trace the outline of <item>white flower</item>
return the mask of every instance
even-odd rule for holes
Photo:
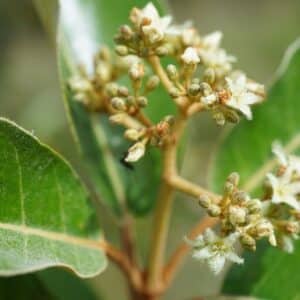
[[[228,55],[224,49],[220,48],[203,48],[199,47],[198,52],[202,62],[206,67],[213,68],[218,76],[221,77],[225,75],[230,72],[232,68],[232,64],[236,61],[235,57],[231,55]],[[213,46],[213,42],[210,46],[211,47]],[[216,40],[214,43],[215,43],[216,46]]]
[[[160,17],[158,12],[152,2],[150,2],[142,9],[137,11],[134,17],[136,25],[142,29],[142,31],[147,37],[151,43],[156,43],[162,40],[166,35],[173,36],[181,35],[184,29],[190,26],[190,22],[187,22],[182,25],[171,25],[172,19],[171,15],[167,15],[163,17]]]
[[[277,141],[275,141],[272,145],[272,152],[276,155],[279,165],[285,168],[285,172],[288,172],[291,176],[293,175],[300,176],[300,158],[292,155],[288,155],[285,153],[283,148],[281,144]]]
[[[294,208],[297,210],[300,210],[300,204],[298,201],[297,197],[300,193],[300,182],[291,182],[291,179],[290,172],[286,172],[282,175],[283,176],[277,177],[272,174],[271,173],[267,174],[267,178],[272,188],[272,196],[271,201],[276,204],[283,203],[285,203]]]
[[[142,142],[138,142],[129,148],[128,153],[128,154],[125,159],[126,162],[135,162],[141,158],[145,153],[145,144]]]
[[[207,229],[203,235],[198,236],[195,240],[190,242],[194,249],[193,256],[195,259],[202,260],[206,261],[213,272],[217,274],[222,270],[227,259],[228,260],[240,264],[245,261],[237,255],[234,250],[234,244],[237,240],[240,234],[233,233],[226,237],[222,238],[216,235],[211,229]]]
[[[218,31],[216,31],[214,32],[203,37],[203,38],[201,41],[201,47],[205,48],[207,50],[215,50],[218,48],[219,48],[223,35],[222,32]]]
[[[191,47],[187,47],[184,52],[181,56],[181,60],[182,59],[184,63],[194,65],[200,62],[200,59],[195,48]]]
[[[213,104],[217,101],[217,97],[215,93],[209,93],[211,94],[207,95],[201,97],[201,101],[203,104],[208,106]]]
[[[245,75],[241,74],[235,78],[231,78],[227,77],[225,78],[226,80],[228,89],[231,94],[230,98],[226,101],[226,105],[227,105],[239,111],[245,115],[247,119],[252,119],[252,113],[250,107],[250,105],[254,104],[260,101],[261,101],[261,97],[260,97],[253,93],[248,91],[247,86],[247,79]]]

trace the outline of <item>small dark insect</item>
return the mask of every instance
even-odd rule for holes
[[[128,152],[126,152],[128,151],[124,152],[122,158],[121,156],[120,162],[123,166],[129,170],[133,171],[134,170],[134,166],[130,163],[126,161],[125,160],[126,156],[127,158]]]

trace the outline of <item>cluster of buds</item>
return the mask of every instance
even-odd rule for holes
[[[216,204],[208,196],[200,196],[200,204],[207,209],[207,211],[211,216],[220,218],[221,224],[221,231],[222,235],[226,236],[232,233],[238,234],[241,244],[245,247],[252,250],[256,250],[256,241],[264,237],[268,237],[270,243],[274,246],[276,245],[276,241],[272,224],[264,215],[263,210],[262,201],[258,199],[253,199],[245,192],[238,188],[239,176],[237,173],[232,173],[227,179],[224,188],[224,193],[221,199]]]
[[[119,64],[115,64],[112,60],[111,54],[108,48],[102,47],[98,53],[94,56],[93,67],[91,74],[88,73],[84,66],[80,66],[79,70],[79,74],[72,77],[69,81],[69,85],[74,94],[74,99],[82,103],[88,110],[93,111],[98,111],[105,110],[107,103],[108,96],[107,93],[107,89],[110,85],[110,83],[118,79],[122,70],[122,66]]]
[[[159,83],[159,78],[155,75],[150,76],[145,83],[142,91],[142,87],[143,79],[145,75],[144,65],[140,62],[134,62],[130,67],[128,73],[129,77],[131,81],[132,89],[131,93],[128,88],[124,86],[120,86],[115,83],[109,87],[109,94],[112,107],[118,112],[124,112],[131,116],[136,115],[141,109],[146,107],[148,103],[147,95],[157,87]]]
[[[140,126],[138,123],[134,124],[124,132],[124,137],[135,143],[128,149],[127,155],[125,158],[125,162],[135,162],[141,158],[145,154],[147,146],[163,147],[167,144],[172,142],[173,137],[172,132],[172,128],[174,121],[173,116],[166,116],[163,120],[159,122],[159,123],[149,127]],[[112,116],[111,119],[112,121],[120,124],[125,121],[126,117],[127,116],[120,114]]]
[[[256,250],[256,241],[266,236],[272,246],[277,246],[287,252],[291,253],[294,249],[293,240],[298,239],[300,228],[300,158],[293,156],[289,156],[285,154],[279,143],[273,143],[273,153],[277,156],[278,166],[275,174],[269,173],[266,175],[265,194],[261,199],[253,199],[246,193],[238,189],[239,177],[237,173],[232,173],[227,179],[224,188],[224,193],[221,199],[215,200],[205,196],[200,196],[200,205],[206,209],[209,215],[220,219],[220,236],[218,236],[210,230],[189,243],[193,246],[195,258],[207,261],[212,270],[217,274],[221,269],[220,265],[224,266],[225,258],[237,263],[243,262],[234,252],[233,242],[238,241],[245,249]],[[210,240],[207,235],[215,237]]]
[[[117,44],[116,51],[120,56],[125,56],[129,54],[134,54],[143,57],[148,57],[152,55],[163,56],[173,53],[172,48],[173,46],[171,42],[174,37],[179,36],[186,25],[180,26],[171,25],[172,17],[168,15],[163,17],[160,17],[158,12],[152,3],[148,3],[143,9],[133,8],[130,14],[130,20],[132,24],[131,26],[125,25],[121,26],[115,40]]]

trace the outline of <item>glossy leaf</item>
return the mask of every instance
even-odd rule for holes
[[[106,266],[106,259],[104,253],[99,248],[97,242],[88,238],[97,233],[92,230],[92,213],[88,203],[87,193],[74,172],[68,164],[52,150],[38,141],[35,137],[8,120],[0,118],[0,156],[1,160],[0,179],[0,199],[1,203],[0,216],[0,275],[7,276],[26,273],[54,266],[62,266],[72,270],[81,277],[91,277],[103,271]],[[99,232],[97,239],[101,237]]]
[[[107,125],[107,121],[105,116],[92,120],[82,105],[74,100],[66,85],[67,81],[72,74],[76,73],[78,64],[84,64],[88,67],[91,66],[93,56],[103,44],[113,46],[113,38],[119,26],[128,22],[129,10],[135,6],[142,7],[149,1],[143,0],[126,0],[122,1],[112,0],[73,0],[60,2],[60,11],[58,39],[58,56],[60,68],[61,81],[63,86],[66,107],[70,122],[73,129],[74,136],[89,164],[91,173],[96,187],[98,187],[103,200],[109,206],[118,214],[121,214],[125,198],[131,211],[137,214],[145,214],[153,207],[159,181],[159,174],[160,156],[155,151],[150,151],[135,167],[134,171],[130,172],[120,164],[120,160],[129,146],[125,141],[120,130],[111,128],[111,124]],[[174,108],[172,102],[164,91],[160,90],[154,93],[150,99],[150,103],[147,112],[152,120],[156,122],[164,116],[173,112]],[[159,1],[154,1],[155,6],[159,6]],[[135,184],[138,178],[140,184]],[[165,104],[161,105],[163,99]]]
[[[236,170],[240,173],[245,188],[249,191],[257,192],[266,172],[271,171],[274,166],[274,162],[271,158],[271,145],[274,140],[280,140],[288,151],[299,153],[300,139],[300,118],[299,114],[300,106],[300,40],[298,39],[288,50],[278,71],[276,80],[268,93],[267,101],[254,111],[254,119],[251,123],[244,121],[225,138],[217,152],[214,164],[211,185],[219,190],[228,173]],[[273,300],[286,299],[296,299],[300,295],[298,285],[300,279],[299,272],[299,265],[300,245],[298,244],[295,253],[291,255],[286,254],[276,249],[262,246],[261,250],[246,256],[245,266],[232,268],[225,282],[224,292],[247,293]]]

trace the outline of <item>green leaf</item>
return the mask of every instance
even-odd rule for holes
[[[88,197],[86,192],[75,173],[67,163],[51,149],[41,143],[32,135],[6,119],[0,118],[0,155],[1,159],[0,180],[0,198],[1,202],[0,217],[0,275],[7,276],[26,273],[54,266],[62,266],[70,269],[81,277],[91,277],[103,271],[106,266],[106,258],[104,254],[99,248],[98,242],[89,237],[95,236],[96,232],[92,231],[92,212],[88,204]],[[101,233],[97,233],[97,239],[101,238]]]
[[[26,300],[56,300],[49,292],[42,283],[37,277],[36,275],[30,274],[31,275],[26,275],[9,278],[0,278],[0,290],[1,300],[19,299]]]
[[[120,160],[129,146],[124,140],[121,129],[111,129],[112,125],[107,125],[106,117],[102,116],[97,120],[96,116],[92,119],[81,104],[75,101],[67,88],[66,84],[71,75],[76,73],[78,64],[83,62],[87,67],[91,65],[93,56],[102,44],[113,46],[113,38],[119,26],[128,22],[129,10],[135,6],[142,7],[149,1],[143,0],[126,0],[122,1],[112,0],[75,0],[73,1],[60,1],[60,11],[58,41],[58,56],[61,80],[63,86],[66,108],[75,138],[89,164],[92,178],[102,197],[103,201],[119,215],[121,213],[125,200],[133,213],[140,214],[147,213],[154,205],[154,200],[160,180],[159,173],[160,157],[156,151],[151,151],[139,162],[135,166],[135,170],[130,172],[120,164]],[[152,120],[156,122],[166,115],[174,112],[174,105],[162,89],[152,94],[147,112]],[[159,7],[159,1],[154,1],[155,6]],[[164,97],[165,105],[160,104]],[[140,184],[136,184],[138,178]]]
[[[61,269],[53,268],[51,269],[45,270],[37,273],[36,275],[38,279],[53,297],[57,300],[101,300],[101,298],[94,293],[88,283],[82,280],[75,276],[71,273]]]
[[[241,175],[244,188],[249,191],[258,192],[258,187],[262,182],[266,173],[274,168],[275,162],[271,155],[271,145],[274,140],[280,140],[289,152],[295,152],[299,154],[300,138],[300,119],[299,115],[300,105],[300,91],[299,87],[300,77],[300,38],[290,46],[277,73],[277,78],[270,90],[267,101],[254,111],[254,120],[250,122],[243,122],[233,130],[229,134],[223,141],[217,152],[213,168],[211,185],[219,190],[228,174],[233,171],[238,171]],[[300,297],[298,284],[300,279],[299,272],[300,246],[298,242],[295,253],[291,255],[286,254],[279,250],[261,245],[259,251],[246,255],[246,264],[241,267],[234,266],[229,273],[224,285],[224,292],[241,294],[246,293],[273,300],[290,299],[296,299]]]
[[[42,271],[35,274],[29,274],[7,278],[0,278],[0,290],[1,300],[19,299],[26,300],[98,300],[102,299],[95,295],[87,283],[65,270],[59,269],[51,269]]]

